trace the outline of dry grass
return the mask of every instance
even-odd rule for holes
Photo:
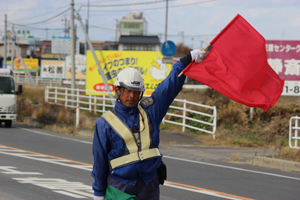
[[[237,161],[235,162],[240,161],[241,161],[241,156],[240,158],[241,153],[233,153],[231,157],[228,161]]]
[[[282,150],[276,152],[275,156],[276,158],[285,159],[292,160],[290,161],[300,162],[300,150],[294,149],[292,149],[288,147],[285,147],[281,149]]]

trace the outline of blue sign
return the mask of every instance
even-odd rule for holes
[[[162,53],[164,56],[168,56],[169,57],[174,55],[176,51],[176,44],[175,46],[174,42],[170,41],[167,41],[163,43],[161,49]]]

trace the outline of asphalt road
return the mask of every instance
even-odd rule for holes
[[[92,139],[75,136],[59,134],[44,130],[30,127],[19,124],[13,124],[12,128],[6,128],[0,125],[0,199],[6,200],[41,199],[92,199],[93,193],[91,186],[93,180],[90,174],[92,167],[93,160],[92,153]],[[300,195],[300,174],[293,172],[287,172],[241,164],[227,162],[217,154],[206,154],[208,147],[186,146],[178,146],[171,144],[162,144],[160,148],[164,155],[163,159],[167,165],[168,169],[168,180],[164,186],[161,186],[161,200],[204,199],[212,200],[225,199],[280,199],[298,200]],[[216,147],[216,152],[222,152],[222,149]]]

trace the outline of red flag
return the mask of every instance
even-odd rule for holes
[[[204,84],[209,86],[222,94],[235,101],[250,107],[259,107],[267,111],[269,107],[273,107],[282,93],[284,83],[269,65],[267,61],[267,56],[265,44],[265,40],[242,16],[238,15],[211,41],[210,45],[213,47],[203,61],[199,63],[192,62],[191,64],[182,71],[185,75]]]

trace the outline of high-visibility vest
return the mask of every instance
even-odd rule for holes
[[[116,158],[111,159],[110,162],[111,169],[113,169],[131,164],[145,160],[150,158],[161,157],[160,152],[158,148],[150,148],[150,143],[151,143],[149,127],[147,115],[146,113],[140,105],[137,105],[141,115],[139,115],[140,127],[141,133],[140,131],[141,148],[138,147],[137,142],[133,133],[129,127],[122,121],[111,111],[105,113],[102,117],[123,140],[129,152],[129,153]],[[142,120],[141,114],[143,116]],[[143,127],[145,124],[145,128]],[[143,120],[144,118],[144,124]]]

